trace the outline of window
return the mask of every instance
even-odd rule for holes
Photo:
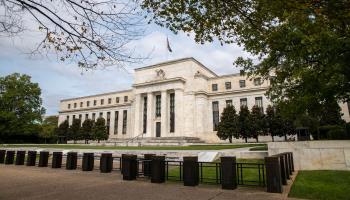
[[[107,118],[106,122],[107,128],[107,132],[109,135],[110,127],[110,114],[112,113],[108,112],[107,113]]]
[[[261,78],[255,78],[254,81],[254,85],[257,86],[261,85]]]
[[[79,119],[81,122],[82,116],[82,114],[79,114]]]
[[[72,116],[73,120],[75,119],[75,115]]]
[[[90,101],[87,101],[86,104],[87,107],[91,106],[90,105]]]
[[[146,95],[143,99],[143,133],[145,134],[147,130],[147,97]]]
[[[232,105],[232,100],[226,100],[226,106],[232,106],[233,104]]]
[[[96,117],[96,113],[92,113],[92,120],[95,121]]]
[[[122,134],[126,134],[127,126],[127,110],[124,110],[123,113],[123,123],[122,130]]]
[[[68,116],[67,114],[66,119],[69,123],[69,115]]]
[[[241,98],[240,100],[240,104],[241,108],[243,106],[248,106],[247,103],[247,98]]]
[[[85,116],[85,120],[89,118],[88,115],[88,113],[86,113]]]
[[[226,90],[232,89],[231,88],[231,82],[225,82],[225,86]]]
[[[111,104],[111,98],[108,98],[108,104]]]
[[[77,103],[74,103],[74,108],[78,107],[77,106]]]
[[[68,104],[68,109],[70,109],[71,105],[72,104]]]
[[[124,102],[127,102],[128,100],[128,96],[124,96]]]
[[[217,91],[218,89],[218,85],[216,84],[212,84],[212,91]]]
[[[119,103],[119,97],[116,97],[116,103]]]
[[[101,105],[104,105],[104,99],[101,99],[100,102]]]
[[[240,80],[239,82],[240,88],[242,88],[246,87],[246,85],[245,80]]]
[[[214,101],[213,103],[212,101],[213,117],[213,130],[216,131],[217,131],[217,129],[219,122],[219,106],[218,101]]]
[[[118,134],[118,124],[119,112],[117,111],[115,111],[114,126],[114,134]]]
[[[262,97],[255,97],[255,105],[259,107],[263,113],[263,104]]]
[[[100,118],[104,117],[103,116],[103,112],[100,112],[99,115]]]
[[[97,100],[94,100],[94,106],[96,106],[97,102]]]
[[[161,115],[161,95],[156,95],[156,117],[160,117]]]
[[[175,130],[175,93],[171,93],[170,96],[170,132],[174,132]]]
[[[347,103],[349,115],[350,115],[350,101],[347,102]]]
[[[83,107],[83,102],[80,102],[80,107]]]

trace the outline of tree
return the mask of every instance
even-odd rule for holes
[[[56,116],[49,116],[45,118],[44,117],[43,123],[41,125],[41,130],[39,134],[40,137],[45,139],[45,143],[47,143],[47,139],[54,139],[56,136],[55,130],[57,127],[58,121],[58,117]]]
[[[76,142],[76,141],[80,139],[80,135],[81,121],[80,119],[73,119],[72,124],[69,128],[68,135],[68,140],[73,140],[75,144]]]
[[[323,107],[322,111],[323,110],[322,114],[320,116],[320,124],[321,126],[326,125],[344,125],[345,123],[345,122],[342,118],[341,108],[340,108],[339,104],[335,101],[328,101],[324,103]]]
[[[264,114],[261,109],[261,108],[255,105],[254,105],[251,112],[250,119],[251,120],[250,122],[251,126],[250,131],[251,131],[250,135],[251,135],[255,138],[258,143],[259,141],[258,139],[259,135],[264,135],[264,128],[265,118]]]
[[[93,137],[96,141],[97,139],[99,144],[100,140],[107,140],[109,135],[107,132],[106,126],[105,123],[105,119],[101,117],[99,117],[94,125],[93,130]]]
[[[230,143],[232,143],[232,138],[237,138],[237,139],[241,136],[239,135],[238,122],[238,116],[237,116],[235,108],[231,105],[228,105],[223,111],[221,115],[221,119],[218,125],[218,128],[217,135],[220,139],[224,140],[229,139]]]
[[[273,143],[274,141],[274,136],[277,136],[276,130],[275,127],[276,129],[275,120],[275,115],[274,108],[270,105],[268,105],[267,109],[266,107],[266,111],[265,124],[266,128],[265,130],[271,135],[272,139]]]
[[[238,123],[240,136],[245,139],[246,144],[249,137],[251,137],[251,119],[250,112],[247,106],[241,106],[240,111],[238,117]]]
[[[184,1],[162,0],[144,0],[142,5],[152,16],[151,20],[160,25],[165,26],[176,33],[182,31],[194,34],[195,41],[202,43],[211,42],[216,39],[223,43],[236,43],[244,48],[253,58],[239,58],[234,62],[236,66],[241,67],[248,76],[258,76],[271,81],[271,87],[267,94],[275,105],[287,105],[295,112],[299,114],[309,113],[312,117],[322,114],[322,103],[331,99],[338,101],[350,101],[350,69],[347,65],[350,61],[350,8],[348,0],[340,0],[318,1],[311,0],[299,1],[289,1],[279,0],[271,2],[270,0],[252,0],[222,1],[202,0]],[[254,57],[257,62],[252,62]]]
[[[120,1],[116,0],[100,1],[90,0],[78,1],[68,0],[56,1],[34,0],[0,0],[0,8],[3,14],[0,17],[0,36],[15,37],[20,33],[26,30],[24,18],[30,18],[34,23],[34,27],[28,27],[27,31],[35,29],[41,32],[43,39],[33,51],[33,53],[56,53],[59,60],[69,62],[73,61],[77,63],[80,68],[91,69],[101,66],[103,67],[111,65],[123,66],[127,63],[133,63],[137,62],[141,59],[133,55],[132,51],[129,51],[126,46],[131,41],[138,39],[143,32],[142,26],[143,22],[138,3],[135,1]]]
[[[66,120],[62,122],[58,127],[58,128],[55,129],[55,132],[58,138],[58,143],[66,143],[67,139],[68,141],[69,129],[69,124],[68,120]]]
[[[81,134],[80,134],[85,141],[86,144],[88,144],[88,141],[92,139],[93,134],[92,134],[94,123],[91,119],[86,119],[83,123],[81,128],[80,130]]]
[[[22,75],[15,73],[4,77],[0,77],[0,138],[4,139],[4,140],[13,138],[11,139],[20,138],[18,139],[36,137],[40,130],[40,123],[42,119],[42,115],[45,113],[45,109],[42,107],[41,90],[38,84],[31,82],[31,77],[27,75]]]

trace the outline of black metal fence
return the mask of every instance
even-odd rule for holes
[[[238,185],[243,186],[266,187],[269,192],[281,192],[282,184],[286,185],[287,181],[294,170],[293,154],[289,152],[265,158],[265,162],[260,161],[252,162],[236,162],[236,157],[222,157],[222,162],[198,162],[198,157],[184,157],[184,160],[178,160],[166,159],[162,156],[148,155],[143,158],[139,158],[135,155],[130,155],[114,156],[110,153],[101,160],[102,155],[95,155],[91,153],[78,154],[75,152],[71,152],[66,155],[55,152],[51,154],[44,152],[37,153],[30,150],[26,158],[26,166],[34,166],[45,167],[49,166],[53,168],[80,169],[84,171],[99,170],[104,173],[107,172],[120,171],[124,180],[133,180],[137,178],[151,178],[153,182],[175,181],[182,182],[186,185],[194,186],[200,184],[207,184],[222,185],[222,189],[235,189]],[[0,163],[22,165],[24,165],[23,151],[17,151],[17,158],[14,151],[0,150]],[[273,180],[278,180],[277,187],[271,186],[277,182]],[[158,166],[152,169],[152,162],[157,165]],[[14,162],[15,159],[22,159],[18,161]],[[100,162],[99,166],[96,162]],[[60,155],[54,155],[55,153]]]

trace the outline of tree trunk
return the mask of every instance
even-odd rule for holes
[[[245,143],[247,143],[247,137],[245,137]]]
[[[272,142],[274,142],[274,137],[275,136],[271,135],[272,139]]]
[[[287,141],[287,135],[285,133],[284,137],[285,135],[285,141]]]
[[[232,137],[229,137],[229,142],[232,143]]]
[[[98,143],[100,143],[100,140],[98,138]]]
[[[257,135],[256,140],[257,144],[259,142],[258,137]]]

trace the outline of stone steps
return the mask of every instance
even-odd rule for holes
[[[132,140],[130,139],[110,139],[105,143],[108,144],[113,144],[117,146],[187,146],[193,144],[204,144],[205,142],[195,137],[155,137],[149,138],[137,138]]]

